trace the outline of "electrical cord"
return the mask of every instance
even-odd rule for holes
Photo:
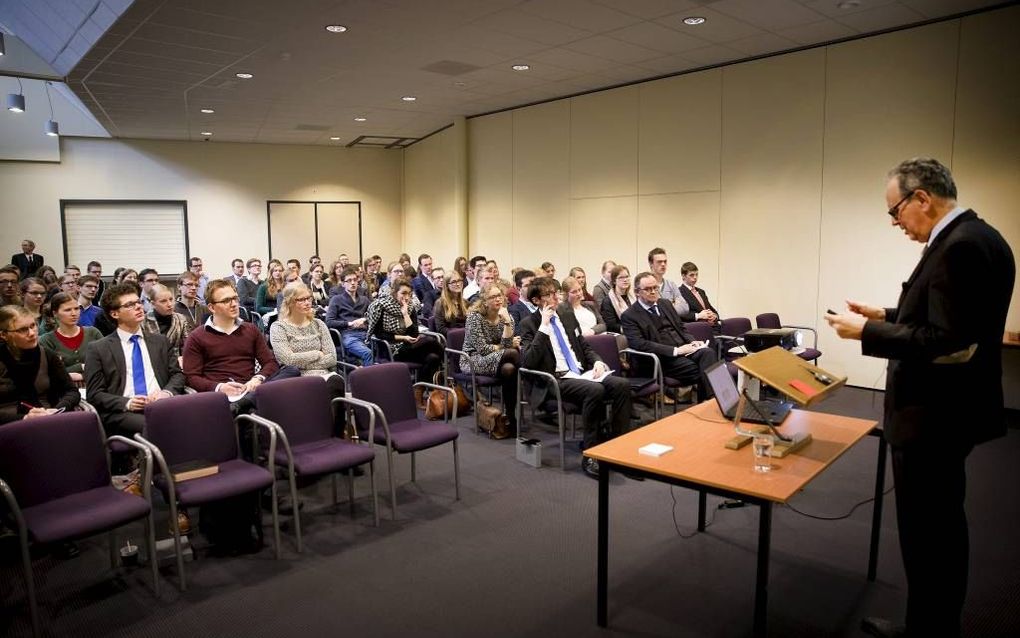
[[[695,413],[692,411],[685,411],[685,414],[693,416],[698,419],[704,421],[713,423],[728,424],[732,424],[732,421],[724,419],[715,419],[704,417]]]
[[[826,521],[833,521],[842,520],[848,518],[860,507],[868,503],[875,501],[875,496],[861,501],[852,506],[850,510],[845,515],[829,517],[810,514],[799,510],[789,503],[786,503],[786,507],[797,514],[812,519]],[[883,497],[889,494],[895,489],[895,484],[883,492]]]
[[[697,535],[700,532],[697,531],[687,534],[681,531],[677,518],[676,508],[678,503],[676,499],[673,485],[670,485],[670,494],[673,502],[672,511],[672,519],[678,536],[684,539],[690,539]],[[705,525],[705,529],[711,526],[714,521],[715,515],[715,510],[713,510],[711,516]]]

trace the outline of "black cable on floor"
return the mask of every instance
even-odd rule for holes
[[[805,517],[818,520],[827,521],[831,521],[842,520],[848,518],[860,507],[875,500],[875,496],[861,501],[852,506],[848,513],[844,515],[831,517],[821,516],[806,513],[799,510],[789,503],[786,503],[786,507],[798,514]],[[892,485],[883,494],[883,496],[887,495],[893,491],[896,486]]]
[[[692,533],[686,534],[681,531],[679,524],[677,520],[676,509],[678,503],[676,499],[673,485],[670,485],[670,494],[673,502],[672,511],[672,518],[677,534],[682,538],[686,539],[693,538],[698,532],[696,531]],[[706,521],[705,528],[707,529],[713,523],[715,516],[715,510],[713,509],[710,519]]]

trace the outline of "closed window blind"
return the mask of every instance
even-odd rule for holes
[[[64,239],[67,247],[68,263],[77,265],[84,270],[89,261],[96,260],[103,264],[104,273],[110,273],[118,266],[125,266],[139,271],[144,268],[154,268],[161,274],[176,274],[186,270],[187,254],[186,202],[147,202],[143,201],[111,202],[63,201]]]

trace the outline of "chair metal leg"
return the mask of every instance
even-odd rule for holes
[[[160,593],[160,589],[158,569],[158,561],[156,551],[156,545],[154,529],[154,515],[151,509],[145,521],[145,530],[148,553],[148,558],[153,580],[153,587],[155,595],[159,597]]]
[[[373,504],[374,523],[377,528],[380,523],[379,515],[378,496],[376,482],[375,465],[374,459],[369,462],[370,484],[372,494]]]
[[[560,445],[560,449],[559,453],[560,459],[561,471],[566,471],[565,462],[565,417],[562,406],[562,403],[558,408],[558,422]]]
[[[393,469],[393,453],[391,448],[387,444],[387,467],[391,500],[391,511],[393,520],[396,520],[397,516],[397,508],[395,488]]]
[[[170,499],[170,524],[173,535],[180,583],[179,587],[182,592],[186,590],[186,579],[180,537],[180,532],[178,522],[178,512],[175,499]]]
[[[459,459],[458,442],[455,438],[453,441],[454,467],[455,479],[455,500],[460,500],[459,471]]]
[[[119,552],[117,546],[115,531],[112,530],[107,534],[108,538],[108,544],[112,570],[116,570],[119,565]]]
[[[279,511],[278,500],[278,494],[276,482],[274,477],[271,487],[272,505],[272,515],[274,531],[274,541],[275,555],[276,559],[281,559],[281,545],[278,509]],[[296,500],[291,504],[295,511],[295,517],[297,513],[298,505]],[[259,520],[261,526],[261,515],[260,513]],[[261,502],[258,507],[261,512]]]
[[[289,484],[291,496],[293,512],[293,520],[295,528],[297,553],[303,553],[303,545],[300,518],[300,510],[296,485],[296,480],[292,466],[289,470]]]
[[[351,518],[353,519],[355,515],[354,494],[354,468],[350,468],[348,471],[348,498]]]
[[[416,453],[412,451],[411,456],[411,481],[416,483]]]
[[[333,503],[335,507],[338,503],[338,476],[334,473],[331,477],[331,483]]]
[[[38,612],[34,580],[31,563],[31,559],[27,539],[27,533],[23,530],[19,530],[19,535],[24,575],[26,583],[26,590],[29,602],[30,614],[33,631],[33,637],[38,638],[41,636],[41,630]]]

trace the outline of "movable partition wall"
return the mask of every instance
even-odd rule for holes
[[[277,201],[269,200],[267,206],[270,259],[275,258],[283,261],[293,258],[301,260],[303,271],[307,266],[307,258],[312,255],[319,255],[328,273],[329,265],[342,253],[347,254],[352,264],[363,261],[362,245],[361,201]]]

